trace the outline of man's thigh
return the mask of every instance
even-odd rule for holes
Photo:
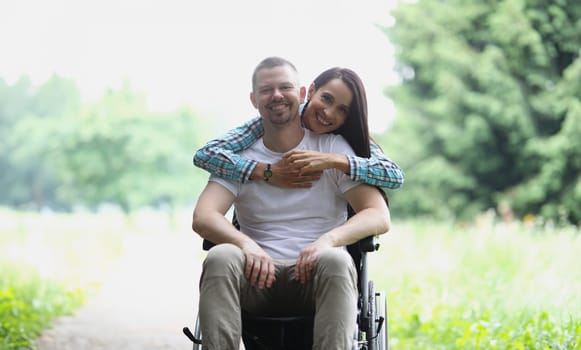
[[[312,283],[302,284],[295,278],[295,266],[296,260],[290,259],[288,260],[275,260],[275,281],[271,288],[266,288],[260,289],[254,286],[247,285],[245,290],[241,292],[241,302],[243,310],[254,315],[269,316],[298,316],[314,313],[314,303]]]

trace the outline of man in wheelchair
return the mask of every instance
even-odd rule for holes
[[[265,181],[253,181],[242,184],[212,176],[199,198],[194,212],[192,228],[203,238],[216,244],[208,253],[204,262],[200,285],[199,316],[204,349],[238,350],[242,335],[242,314],[269,317],[286,317],[313,315],[313,349],[351,349],[356,326],[358,289],[357,284],[357,270],[351,257],[345,247],[366,237],[382,234],[389,230],[390,216],[386,202],[377,188],[355,182],[339,170],[329,169],[323,172],[311,188],[285,189],[271,186],[267,183],[269,174],[265,172]],[[293,149],[308,149],[326,153],[353,154],[353,150],[341,136],[329,134],[317,135],[303,128],[300,123],[299,106],[306,94],[305,88],[300,86],[297,71],[291,63],[281,58],[271,57],[262,61],[254,70],[251,100],[260,113],[264,126],[264,137],[240,154],[268,164],[278,161],[283,153]],[[224,216],[234,204],[240,230]],[[334,103],[344,102],[349,107],[351,96],[333,95]],[[347,213],[348,204],[357,213],[348,218]]]

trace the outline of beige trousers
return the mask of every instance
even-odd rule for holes
[[[203,350],[238,350],[241,338],[241,310],[254,314],[266,316],[293,316],[314,313],[314,350],[346,350],[351,348],[356,327],[357,275],[352,259],[346,251],[339,249],[330,249],[320,255],[315,266],[313,280],[303,285],[294,279],[295,260],[275,260],[276,280],[271,288],[259,289],[250,285],[244,275],[245,257],[239,248],[230,244],[220,244],[210,250],[204,262],[200,286],[199,315],[203,341]]]

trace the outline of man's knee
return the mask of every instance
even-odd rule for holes
[[[233,244],[220,244],[211,248],[208,252],[203,264],[203,268],[204,274],[218,275],[222,275],[239,272],[244,263],[244,256],[241,250]]]
[[[356,275],[356,273],[353,260],[347,251],[340,249],[329,249],[324,251],[319,255],[317,263],[317,268],[321,273],[325,275],[336,276],[352,276]]]

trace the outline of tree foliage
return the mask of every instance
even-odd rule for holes
[[[57,181],[54,168],[50,163],[50,159],[44,156],[46,142],[53,142],[50,131],[54,124],[53,117],[69,115],[79,108],[80,102],[77,86],[71,81],[54,76],[39,88],[34,87],[26,77],[22,78],[12,86],[8,86],[4,81],[0,80],[0,163],[2,170],[0,177],[0,185],[3,189],[3,194],[0,198],[0,203],[18,206],[33,206],[37,209],[52,202]]]
[[[508,207],[521,217],[530,214],[561,221],[581,222],[581,86],[581,3],[574,0],[490,0],[477,2],[421,0],[416,2],[400,4],[393,12],[395,25],[383,29],[396,48],[397,69],[401,77],[401,84],[387,88],[386,92],[394,101],[398,115],[393,129],[381,138],[386,147],[399,154],[399,161],[406,172],[406,187],[394,195],[402,214],[468,217],[478,212],[503,205]]]
[[[0,204],[23,208],[36,208],[71,209],[76,206],[95,208],[103,204],[117,205],[126,211],[145,206],[162,206],[170,208],[192,202],[203,183],[203,173],[194,170],[191,160],[193,152],[204,141],[201,134],[204,124],[189,108],[182,108],[170,113],[152,113],[147,110],[145,98],[126,85],[118,90],[110,90],[100,100],[90,103],[81,103],[78,90],[73,82],[55,76],[39,87],[34,87],[25,77],[10,87],[0,80],[0,164],[2,168],[0,183],[3,188]]]

